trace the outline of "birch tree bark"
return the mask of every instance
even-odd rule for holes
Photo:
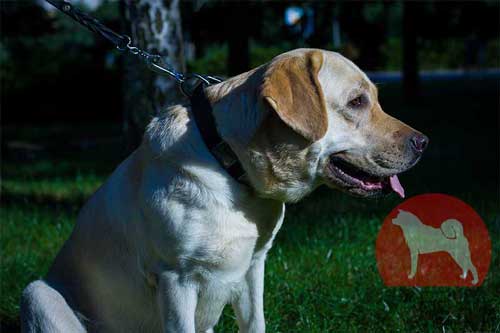
[[[179,4],[179,0],[125,0],[123,10],[126,24],[134,44],[148,52],[162,55],[165,62],[170,64],[179,71],[185,72],[185,61],[183,55],[183,45],[181,19]],[[144,129],[152,117],[168,106],[182,101],[183,97],[179,90],[175,81],[168,77],[161,76],[151,71],[134,56],[125,56],[124,63],[124,131],[129,150],[135,149],[140,143]]]

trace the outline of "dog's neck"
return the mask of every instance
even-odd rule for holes
[[[205,91],[207,97],[212,105],[214,117],[221,136],[231,147],[237,151],[247,146],[263,119],[264,113],[259,105],[258,94],[260,72],[264,69],[260,67],[226,80],[221,83],[207,87]]]

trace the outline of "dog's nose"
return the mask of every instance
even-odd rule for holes
[[[420,133],[413,135],[410,139],[410,144],[413,150],[418,153],[420,154],[427,148],[429,141],[428,137]]]

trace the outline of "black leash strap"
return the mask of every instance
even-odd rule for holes
[[[239,181],[243,181],[242,177],[245,173],[243,168],[236,155],[227,142],[226,142],[220,137],[214,117],[211,105],[206,96],[204,89],[207,84],[201,83],[195,88],[191,97],[191,108],[197,125],[203,140],[209,150],[217,160],[232,177]]]
[[[217,130],[216,123],[212,113],[212,109],[211,105],[206,96],[204,91],[205,85],[200,83],[195,89],[191,98],[191,104],[193,113],[196,120],[197,124],[203,124],[207,126],[200,126],[199,130],[204,141],[209,150],[211,150],[218,144],[222,141]]]

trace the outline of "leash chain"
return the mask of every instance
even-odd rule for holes
[[[195,88],[200,84],[209,85],[222,82],[222,79],[208,75],[202,75],[194,73],[188,74],[184,74],[177,71],[170,65],[166,63],[160,55],[156,54],[152,54],[136,46],[132,45],[132,41],[129,36],[119,34],[100,23],[98,20],[74,7],[69,2],[62,0],[45,0],[49,3],[91,31],[102,36],[115,45],[118,50],[123,51],[127,51],[134,55],[138,56],[143,59],[149,69],[159,74],[170,76],[176,80],[179,85],[181,90],[187,97],[191,97]]]

